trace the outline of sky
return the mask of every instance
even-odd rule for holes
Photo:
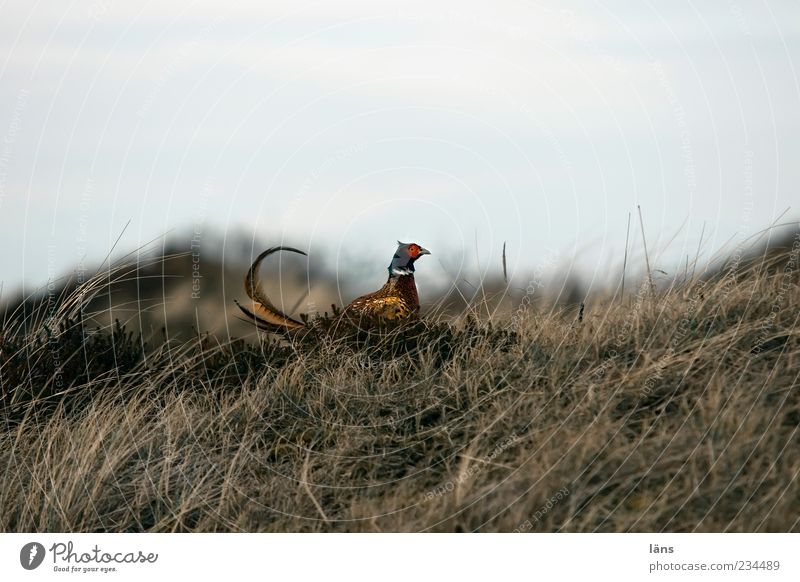
[[[800,176],[800,4],[794,1],[465,2],[285,1],[12,1],[0,2],[0,276],[6,292],[23,284],[29,291],[70,270],[101,262],[119,239],[117,256],[160,237],[189,238],[198,231],[203,252],[217,253],[235,233],[256,240],[255,246],[283,242],[325,257],[334,271],[384,272],[397,240],[419,243],[434,252],[416,278],[440,281],[477,270],[496,274],[505,241],[510,275],[524,282],[532,273],[553,267],[578,271],[588,280],[605,282],[622,261],[630,212],[632,260],[642,259],[637,205],[641,206],[647,245],[657,268],[670,272],[696,251],[702,232],[704,257],[727,243],[735,245],[779,218],[796,220]]]

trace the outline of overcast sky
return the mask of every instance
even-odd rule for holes
[[[649,246],[657,253],[678,232],[656,265],[670,272],[685,254],[694,255],[704,222],[708,250],[748,236],[800,201],[800,86],[797,73],[800,50],[799,2],[477,2],[275,1],[10,1],[0,3],[0,278],[8,291],[24,281],[32,288],[80,263],[101,261],[129,220],[119,248],[126,251],[168,232],[187,237],[191,230],[235,232],[328,253],[339,269],[385,269],[397,239],[420,242],[434,253],[418,277],[443,277],[478,265],[496,270],[503,241],[508,241],[510,270],[521,278],[556,252],[561,262],[603,279],[621,261],[628,213],[642,205]]]

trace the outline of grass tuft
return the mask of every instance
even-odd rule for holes
[[[496,313],[490,322],[477,314],[453,320],[440,316],[382,334],[329,335],[293,346],[270,337],[255,343],[236,340],[221,343],[206,334],[189,341],[150,345],[118,323],[110,330],[87,330],[80,317],[81,298],[71,294],[46,316],[31,316],[25,325],[7,326],[0,337],[0,467],[0,530],[15,531],[800,531],[800,458],[795,454],[800,444],[800,356],[798,256],[796,247],[703,279],[696,277],[654,292],[648,280],[625,298],[586,297],[578,319],[570,308],[517,310],[514,321]]]

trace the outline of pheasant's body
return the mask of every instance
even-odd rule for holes
[[[396,277],[391,276],[380,290],[360,297],[351,302],[344,310],[342,315],[353,319],[357,318],[363,322],[373,323],[378,325],[391,323],[418,317],[420,307],[418,295],[413,274]]]
[[[400,244],[388,268],[390,276],[381,289],[353,300],[338,316],[340,321],[355,324],[360,328],[367,327],[385,327],[416,319],[419,315],[420,305],[414,277],[414,262],[424,254],[431,254],[427,250],[415,244]],[[245,279],[245,288],[252,301],[251,310],[237,304],[244,313],[254,320],[257,326],[266,331],[291,335],[302,334],[310,329],[306,323],[295,320],[276,308],[266,296],[258,279],[258,272],[261,261],[272,253],[282,250],[305,254],[301,251],[287,247],[274,247],[259,255],[249,270]]]

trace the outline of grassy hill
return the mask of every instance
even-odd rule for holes
[[[747,261],[732,261],[710,276],[694,276],[657,289],[645,281],[623,297],[587,296],[584,308],[547,308],[519,299],[515,309],[490,316],[480,309],[461,317],[437,315],[386,336],[341,337],[295,347],[275,339],[221,341],[211,334],[149,344],[120,325],[96,332],[82,320],[80,305],[108,281],[92,281],[65,294],[46,311],[5,325],[0,340],[0,530],[13,531],[800,531],[800,381],[800,260],[800,238],[792,238],[783,247]]]

